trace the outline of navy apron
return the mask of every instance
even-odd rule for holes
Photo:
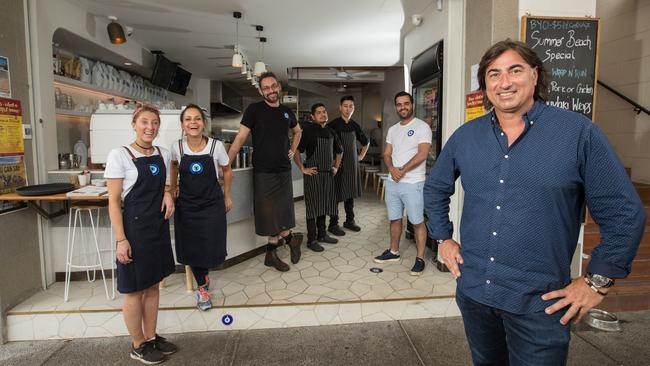
[[[161,207],[165,188],[166,174],[166,169],[160,149],[156,147],[158,155],[136,158],[128,148],[124,147],[131,157],[138,171],[137,179],[131,190],[124,199],[123,210],[123,224],[126,237],[130,244],[132,252],[132,262],[128,264],[117,263],[118,291],[122,293],[131,293],[144,290],[156,284],[176,270],[171,245],[169,221],[165,219]]]
[[[224,197],[216,172],[213,156],[217,140],[213,140],[209,154],[199,155],[184,155],[182,141],[179,141],[179,150],[181,157],[179,165],[179,195],[176,202],[175,219],[175,244],[177,260],[183,264],[195,267],[206,268],[214,268],[223,263],[227,254],[226,249],[227,226]]]

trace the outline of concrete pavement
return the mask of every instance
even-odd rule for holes
[[[460,317],[411,320],[327,326],[177,334],[169,335],[168,339],[176,343],[181,349],[169,358],[163,365],[311,365],[335,366],[340,365],[397,365],[401,366],[418,365],[470,365],[471,360]],[[573,329],[568,365],[650,365],[650,311],[617,313],[622,322],[623,331],[619,333],[600,332],[582,324]],[[125,337],[23,342],[13,342],[0,346],[0,365],[8,366],[21,365],[141,365],[129,358],[129,340]]]

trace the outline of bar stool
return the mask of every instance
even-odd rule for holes
[[[384,200],[385,188],[385,183],[388,178],[388,173],[377,173],[376,175],[378,178],[377,192],[376,192],[380,197],[380,199]]]
[[[367,167],[365,170],[364,186],[364,190],[368,189],[367,188],[368,182],[369,177],[372,175],[373,179],[373,188],[376,187],[374,176],[374,174],[379,172],[379,168],[373,167]]]
[[[100,212],[102,208],[106,207],[106,202],[73,202],[70,207],[66,256],[66,273],[64,293],[64,301],[68,302],[69,296],[69,287],[72,268],[86,269],[87,279],[90,282],[94,282],[96,278],[96,270],[100,269],[102,275],[103,283],[107,299],[115,298],[114,273],[112,268],[113,278],[113,297],[110,296],[107,285],[97,237],[97,229],[99,224]],[[83,222],[83,213],[87,213],[90,223],[90,227],[94,244],[94,248],[89,248],[89,244],[85,233]],[[75,256],[75,241],[77,234],[77,226],[79,230],[81,252],[77,256],[82,258],[84,263],[72,263]],[[89,254],[96,257],[96,263],[89,263]],[[112,253],[112,258],[115,258],[114,249],[109,249]],[[93,216],[93,210],[96,210],[96,220]],[[93,274],[91,280],[90,271],[93,268]]]

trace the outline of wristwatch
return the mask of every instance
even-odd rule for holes
[[[440,239],[436,240],[436,243],[439,245],[443,244],[446,240],[450,240],[452,238],[447,238],[449,239]]]
[[[587,273],[585,277],[588,282],[588,284],[592,285],[597,288],[609,288],[614,285],[615,281],[615,280],[609,278],[598,274]]]

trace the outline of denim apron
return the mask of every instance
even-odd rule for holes
[[[165,187],[166,175],[166,169],[159,147],[157,155],[136,158],[129,149],[125,147],[132,159],[138,171],[138,177],[133,187],[124,199],[123,208],[123,223],[126,237],[130,244],[132,252],[132,262],[128,264],[117,263],[118,291],[122,293],[131,293],[144,290],[156,284],[175,271],[175,264],[171,247],[169,221],[165,219],[161,207]]]
[[[209,154],[199,155],[184,155],[182,141],[179,141],[179,150],[181,157],[179,165],[179,195],[176,203],[175,220],[175,247],[178,262],[190,266],[204,268],[213,268],[223,263],[227,254],[226,247],[227,228],[224,196],[217,176],[213,157],[216,144],[216,140],[212,140],[212,145]]]

